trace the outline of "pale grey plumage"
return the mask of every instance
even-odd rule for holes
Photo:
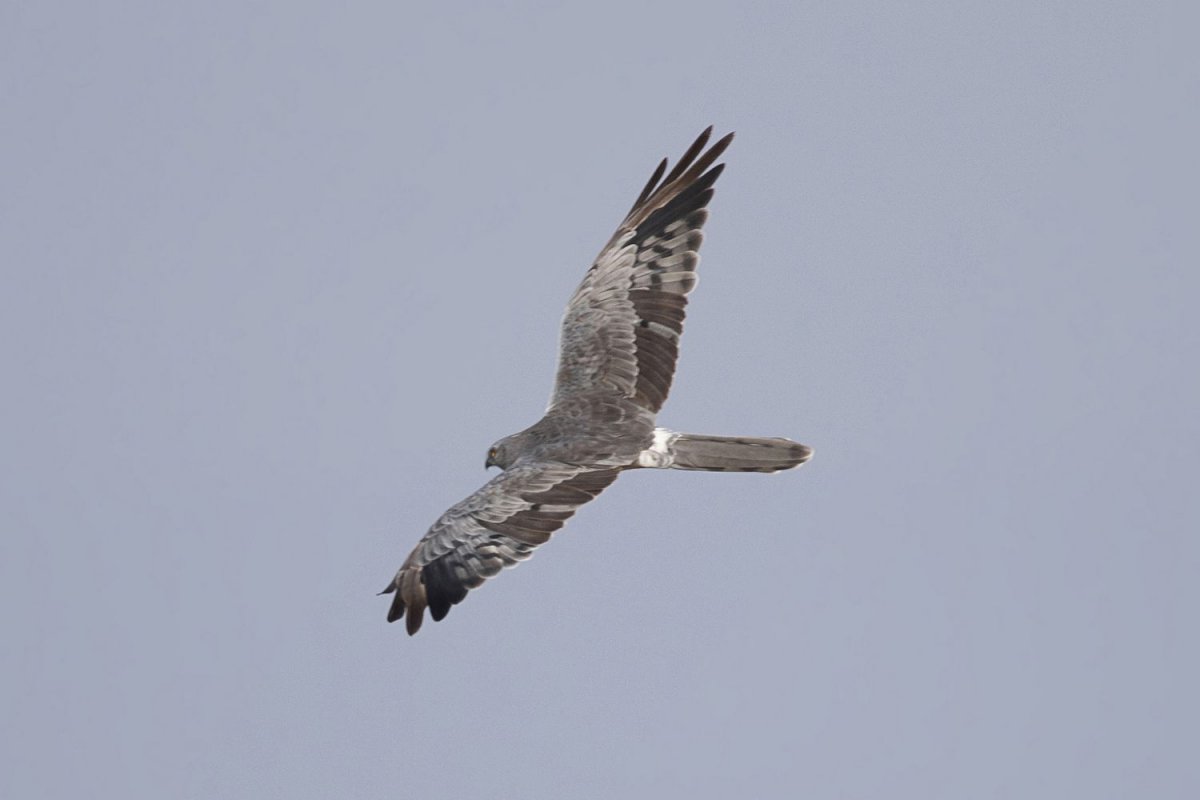
[[[414,549],[384,592],[396,592],[387,619],[405,618],[410,635],[420,628],[426,606],[437,621],[484,580],[526,558],[586,502],[594,498],[624,470],[643,467],[732,471],[772,472],[797,466],[811,458],[811,449],[789,440],[683,435],[655,427],[655,418],[671,388],[688,293],[693,289],[708,201],[724,165],[712,166],[733,138],[730,133],[705,151],[712,127],[700,135],[667,176],[664,158],[617,231],[603,249],[570,300],[562,321],[558,370],[551,402],[541,421],[496,443],[489,452],[488,465],[501,467],[503,472],[443,515]]]

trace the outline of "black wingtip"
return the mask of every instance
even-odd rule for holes
[[[651,203],[660,193],[673,191],[667,187],[679,183],[688,184],[700,179],[723,153],[734,139],[734,132],[730,132],[706,149],[714,128],[710,124],[693,142],[677,161],[672,169],[664,175],[669,162],[666,158],[660,162],[629,211],[628,217],[633,217],[644,204]],[[721,165],[717,165],[715,173],[719,175]]]
[[[406,608],[406,604],[403,600],[400,594],[397,594],[393,600],[388,612],[387,621],[391,623],[396,621],[405,615]]]
[[[668,158],[663,158],[659,163],[657,167],[632,206],[629,213],[632,214],[652,193],[657,186],[665,171],[668,165]]]
[[[670,184],[684,174],[692,164],[696,157],[702,153],[711,135],[713,128],[711,125],[703,131],[678,160],[673,168],[663,181],[664,186]]]

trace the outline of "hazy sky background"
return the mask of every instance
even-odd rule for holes
[[[0,354],[3,358],[0,577],[3,622],[0,795],[7,798],[613,798],[1192,798],[1200,796],[1198,378],[1200,63],[1193,3],[597,3],[593,4],[5,3],[0,9]],[[679,430],[790,436],[817,448],[811,465],[776,476],[641,472],[624,477],[524,565],[504,574],[413,640],[385,620],[388,599],[375,596],[437,515],[481,484],[486,446],[538,418],[549,395],[562,305],[662,155],[677,156],[707,124],[738,133],[719,184],[674,390],[660,421]]]

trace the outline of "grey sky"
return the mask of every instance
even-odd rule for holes
[[[1198,93],[1197,14],[1187,3],[645,4],[315,5],[270,3],[7,4],[0,12],[0,355],[3,359],[0,570],[2,797],[437,797],[1188,798],[1200,795],[1197,496]],[[660,421],[681,430],[792,437],[817,448],[810,466],[777,476],[646,473],[626,476],[536,554],[410,640],[375,595],[436,516],[482,483],[486,446],[539,417],[551,388],[559,314],[569,294],[662,155],[676,156],[708,124],[737,132],[715,200],[675,388]]]

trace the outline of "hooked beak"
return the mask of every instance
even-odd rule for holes
[[[490,456],[485,460],[485,471],[493,466],[497,466]]]

